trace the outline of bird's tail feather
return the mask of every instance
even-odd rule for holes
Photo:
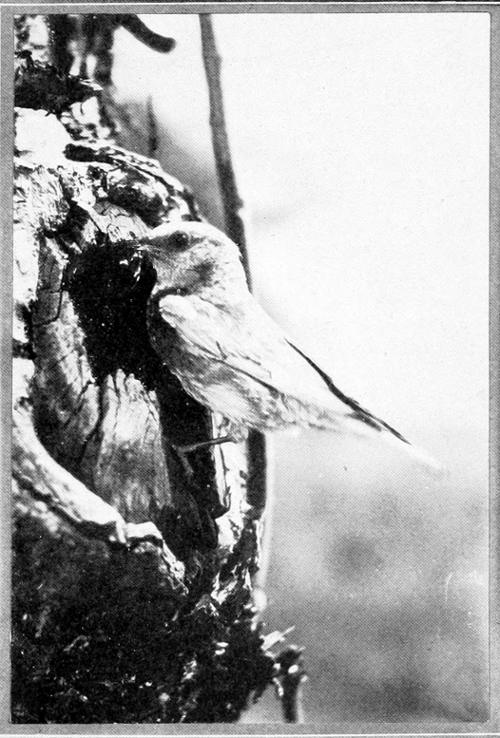
[[[395,449],[404,452],[405,456],[413,460],[429,474],[435,478],[441,478],[446,472],[445,467],[428,452],[424,449],[409,442],[401,436],[388,432],[385,426],[374,427],[374,425],[361,422],[358,415],[350,414],[340,418],[337,416],[331,420],[339,427],[343,426],[354,435],[370,440],[374,440],[376,436]]]
[[[444,471],[444,467],[426,451],[410,443],[402,434],[387,423],[366,410],[356,401],[346,395],[338,389],[331,378],[311,359],[293,344],[289,342],[290,346],[301,355],[318,374],[331,392],[347,406],[350,410],[339,423],[340,417],[336,414],[332,421],[333,425],[348,425],[353,434],[374,438],[374,432],[380,432],[381,438],[400,448],[404,447],[405,451],[429,472],[440,477]]]

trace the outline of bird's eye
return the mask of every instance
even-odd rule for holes
[[[189,245],[190,241],[189,237],[187,233],[183,231],[175,231],[168,239],[168,245],[173,248],[180,250],[186,249]]]

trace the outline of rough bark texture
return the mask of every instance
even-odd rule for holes
[[[18,49],[32,52],[17,59],[14,253],[13,532],[13,588],[12,713],[14,722],[221,722],[235,720],[251,697],[260,695],[278,668],[260,632],[251,603],[252,577],[258,566],[259,510],[246,497],[247,462],[245,445],[225,444],[190,454],[191,475],[172,447],[212,438],[221,422],[185,394],[149,346],[145,314],[155,275],[134,247],[134,239],[173,215],[195,220],[200,217],[190,193],[154,161],[115,146],[107,137],[91,88],[46,64],[44,43],[32,41],[47,28],[43,19],[22,17],[17,20]]]

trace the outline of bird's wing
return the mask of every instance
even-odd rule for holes
[[[402,441],[407,442],[399,433],[364,409],[355,401],[343,394],[317,365],[291,343],[272,320],[252,298],[231,307],[216,305],[195,295],[186,296],[168,295],[158,301],[158,306],[162,319],[174,328],[185,349],[202,360],[208,360],[233,371],[244,382],[249,380],[272,393],[281,395],[286,403],[295,401],[303,410],[300,414],[300,424],[334,428],[341,419],[359,420],[365,427],[380,431],[387,431]]]
[[[378,418],[364,408],[355,400],[345,395],[334,383],[330,376],[323,371],[317,364],[293,344],[292,342],[288,341],[290,347],[296,351],[316,372],[321,378],[329,390],[333,394],[346,405],[351,408],[351,415],[356,418],[378,430],[385,430],[389,432],[404,443],[410,442],[398,431],[384,421]]]

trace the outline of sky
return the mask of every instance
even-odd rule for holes
[[[223,61],[223,81],[230,140],[241,194],[245,202],[251,261],[257,292],[293,336],[331,372],[340,385],[443,458],[457,461],[444,436],[453,430],[461,433],[464,416],[470,431],[484,441],[487,394],[488,166],[488,50],[489,16],[485,14],[291,14],[219,15],[214,24]],[[147,16],[149,25],[177,38],[177,51],[164,58],[146,50],[131,56],[129,35],[119,37],[130,52],[122,56],[117,45],[116,87],[143,98],[150,91],[158,117],[177,133],[181,143],[212,167],[206,86],[201,59],[197,17],[193,15]]]
[[[373,684],[385,674],[397,695],[415,672],[415,683],[426,683],[432,698],[419,700],[417,713],[463,719],[475,712],[467,700],[484,675],[485,656],[487,548],[488,356],[489,14],[471,13],[218,14],[213,21],[223,64],[223,84],[230,140],[239,188],[244,201],[251,265],[257,297],[292,338],[332,376],[338,386],[437,458],[446,471],[440,479],[433,479],[392,451],[360,445],[359,441],[314,435],[276,439],[276,495],[268,585],[269,621],[276,627],[293,623],[318,664],[318,632],[327,633],[336,653],[311,678],[318,685],[308,707],[315,719],[361,719],[368,703],[374,716],[385,698],[359,681],[371,662]],[[144,103],[149,94],[162,131],[159,155],[166,170],[198,190],[200,169],[206,174],[206,187],[214,189],[206,84],[201,57],[198,21],[195,15],[143,16],[149,26],[178,40],[176,50],[164,58],[144,48],[122,30],[116,37],[114,79],[120,98]],[[424,659],[414,643],[405,662],[388,636],[376,638],[367,602],[379,620],[401,612],[394,631],[399,639],[403,622],[439,657]],[[344,691],[336,692],[337,713],[328,710],[330,685],[339,678],[331,664],[342,662]],[[358,644],[355,658],[342,651],[345,640]],[[298,593],[296,602],[283,605],[286,590]],[[322,602],[314,618],[305,605]],[[275,719],[270,705],[257,718]],[[298,541],[304,553],[293,558]],[[418,615],[423,600],[429,609]],[[434,624],[423,633],[423,621]]]

